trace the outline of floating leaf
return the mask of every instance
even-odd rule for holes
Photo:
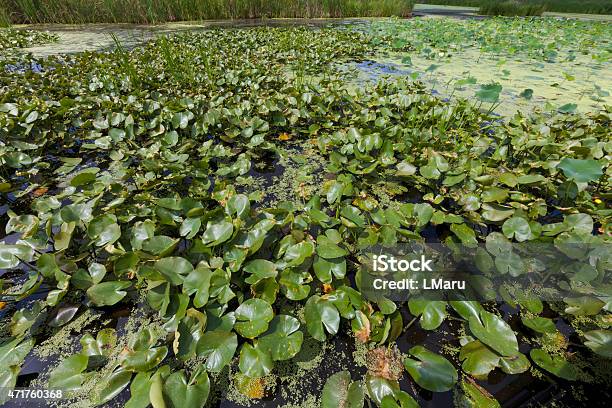
[[[121,281],[111,281],[107,282],[103,282],[92,286],[87,290],[87,296],[95,306],[111,306],[122,300],[128,293],[124,290],[131,286],[131,282]]]
[[[539,366],[549,372],[561,378],[572,381],[577,378],[577,369],[563,357],[556,355],[552,356],[542,349],[531,349],[530,354],[533,361]]]
[[[209,246],[215,246],[228,240],[232,236],[233,232],[233,224],[229,218],[219,219],[221,220],[209,221],[207,224],[206,229],[202,237],[202,241]]]
[[[256,345],[254,346],[248,343],[244,343],[241,350],[239,364],[240,371],[245,375],[252,378],[257,378],[262,377],[270,373],[273,367],[273,361],[271,356],[267,352]]]
[[[422,387],[430,391],[439,392],[447,391],[451,389],[457,381],[458,377],[457,371],[448,360],[426,349],[422,346],[415,346],[409,350],[409,354],[417,358],[415,359],[407,358],[403,361],[406,369],[415,381]]]
[[[479,90],[477,91],[475,95],[477,99],[483,102],[490,103],[495,103],[499,100],[499,96],[503,87],[499,84],[487,84],[485,85],[481,85]]]
[[[608,330],[590,330],[592,331],[584,332],[584,336],[587,340],[584,344],[596,353],[608,359],[612,359],[612,331]]]
[[[323,388],[321,399],[321,408],[359,408],[363,407],[364,399],[364,394],[360,382],[352,382],[350,373],[347,371],[341,371],[330,376],[327,380]]]
[[[197,344],[197,355],[206,359],[204,365],[209,372],[220,372],[225,366],[229,364],[233,357],[237,348],[238,343],[236,334],[228,331],[218,330],[203,333]]]
[[[247,300],[238,307],[235,312],[235,316],[237,321],[235,325],[235,329],[241,336],[252,339],[265,332],[268,328],[268,323],[273,319],[274,315],[272,308],[269,303],[261,299],[253,298]]]
[[[464,371],[477,378],[481,378],[485,379],[491,371],[498,367],[500,359],[500,356],[498,355],[478,340],[475,340],[464,345],[461,349],[459,357],[463,362],[462,367]]]
[[[582,183],[586,183],[597,180],[603,175],[602,166],[598,161],[591,159],[585,160],[565,158],[557,165],[557,168],[562,170],[564,174],[567,178],[573,179],[577,182]]]
[[[478,318],[474,317],[470,317],[469,322],[470,331],[482,342],[504,356],[510,356],[518,354],[518,344],[515,333],[505,321],[496,315],[485,310],[481,310]]]
[[[333,335],[337,333],[340,321],[340,316],[335,306],[329,301],[316,295],[312,295],[307,301],[305,307],[305,314],[306,324],[308,331],[312,337],[320,341],[325,341],[326,337],[325,332]]]
[[[80,390],[83,382],[87,376],[84,372],[87,368],[89,359],[87,355],[77,354],[69,357],[64,360],[50,373],[49,380],[49,387],[55,389],[60,389],[67,392]]]
[[[187,379],[183,370],[177,371],[169,375],[165,381],[163,387],[163,393],[167,397],[168,407],[178,408],[199,407],[203,407],[207,400],[210,392],[210,383],[208,375],[205,370],[199,369],[192,374],[191,378]]]
[[[299,321],[293,317],[285,315],[278,315],[271,321],[269,329],[267,333],[259,339],[258,345],[269,353],[274,361],[287,360],[293,357],[300,351],[303,339],[303,333],[299,331],[300,325]]]
[[[446,317],[446,309],[447,303],[443,301],[432,301],[416,299],[410,299],[408,303],[410,313],[416,316],[421,316],[420,321],[421,327],[426,330],[433,330],[439,327]]]

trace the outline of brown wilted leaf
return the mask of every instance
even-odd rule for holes
[[[389,348],[382,346],[369,351],[366,357],[366,363],[370,374],[380,377],[395,381],[399,380],[403,373],[402,354],[395,346]]]
[[[35,197],[39,197],[47,193],[49,189],[46,187],[41,187],[36,189],[32,192],[32,196]]]
[[[355,337],[362,343],[366,343],[369,339],[371,331],[371,326],[369,320],[367,318],[363,321],[364,325],[359,331],[358,329],[355,333]]]

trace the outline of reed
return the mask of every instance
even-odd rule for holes
[[[11,23],[11,20],[9,14],[4,8],[0,7],[0,27],[9,27]]]
[[[305,18],[385,16],[406,16],[410,14],[414,1],[410,0],[0,0],[0,16],[5,15],[12,23],[67,23],[71,24],[88,23],[156,23],[172,21],[190,21],[216,19],[285,18]]]

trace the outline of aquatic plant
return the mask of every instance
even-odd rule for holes
[[[363,371],[339,368],[322,377],[327,360],[316,359],[317,395],[323,406],[363,406],[365,398],[380,407],[414,406],[425,401],[424,393],[459,392],[464,400],[499,404],[485,388],[487,376],[495,370],[508,376],[529,375],[529,370],[556,381],[582,381],[592,369],[579,365],[582,357],[599,361],[610,356],[609,295],[610,185],[612,146],[609,139],[610,109],[580,115],[568,109],[550,114],[520,114],[502,121],[464,100],[444,101],[410,78],[391,78],[357,87],[337,63],[363,60],[388,45],[355,29],[258,28],[202,31],[162,37],[130,50],[119,46],[115,50],[42,58],[13,54],[2,55],[2,64],[23,67],[39,64],[44,70],[0,70],[0,217],[6,236],[0,245],[1,301],[0,377],[8,389],[20,385],[63,390],[69,406],[92,406],[115,402],[128,406],[203,407],[219,382],[254,400],[266,395],[280,369],[304,373],[304,348],[356,339],[367,351]],[[512,313],[504,313],[496,301],[410,299],[406,302],[367,296],[360,259],[368,248],[433,240],[450,248],[474,247],[486,291],[496,276],[533,276],[539,283],[550,278],[535,259],[522,259],[512,246],[524,242],[561,248],[553,266],[568,269],[566,284],[574,295],[546,303],[511,288],[492,288]],[[20,376],[21,366],[47,341],[78,320],[76,338],[63,341],[62,355],[34,380]],[[293,188],[304,193],[272,204],[264,199],[273,189],[266,171],[297,174],[273,164],[282,162],[288,167],[311,166],[321,177],[295,178]],[[580,342],[581,346],[542,340],[547,333]],[[482,99],[494,97],[495,86],[483,90]],[[401,389],[399,379],[408,377],[412,388]],[[445,341],[422,340],[437,332]],[[450,355],[441,344],[449,343],[457,351]],[[571,242],[589,243],[575,251]],[[576,328],[565,332],[564,320]]]
[[[604,22],[551,18],[495,18],[476,20],[441,19],[379,20],[364,28],[386,49],[367,63],[355,66],[360,70],[377,78],[383,73],[398,76],[409,75],[424,82],[435,92],[441,93],[442,97],[475,97],[480,101],[487,100],[486,106],[508,116],[518,108],[527,111],[537,108],[546,110],[559,109],[568,103],[581,111],[596,110],[609,102],[609,79],[607,66],[611,55],[609,50],[610,26]],[[382,73],[374,70],[382,66]],[[498,85],[486,89],[492,83]]]
[[[58,37],[54,34],[47,32],[38,31],[32,30],[0,29],[0,51],[18,48],[26,48],[35,45],[49,43],[57,41]]]

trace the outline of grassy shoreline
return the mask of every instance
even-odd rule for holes
[[[584,14],[612,14],[612,3],[608,0],[519,0],[524,6],[533,8],[542,7],[545,11],[552,12],[577,13]],[[501,1],[481,0],[420,0],[419,3],[434,5],[442,5],[461,6],[490,8]]]
[[[174,21],[221,19],[276,18],[311,18],[368,16],[372,17],[395,16],[405,16],[411,12],[414,2],[410,0],[237,0],[128,0],[124,2],[112,0],[0,0],[0,24],[40,23],[156,23]]]

